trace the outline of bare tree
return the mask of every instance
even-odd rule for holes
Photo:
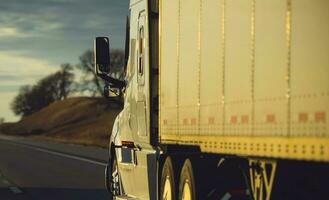
[[[82,92],[87,91],[91,92],[94,97],[97,94],[101,94],[103,89],[103,84],[100,79],[98,79],[94,71],[94,56],[92,51],[90,50],[85,51],[80,57],[80,61],[78,65],[76,65],[76,68],[80,70],[83,74],[81,78],[81,82],[78,85],[78,91]]]
[[[33,101],[34,101],[32,93],[32,87],[28,85],[26,85],[21,87],[20,88],[18,94],[14,99],[11,104],[11,108],[16,115],[21,115],[25,116],[33,113],[33,106],[34,108]]]
[[[72,82],[73,84],[74,74],[70,71],[74,68],[69,64],[61,64],[61,69],[53,74],[47,76],[38,81],[36,85],[31,86],[27,85],[21,87],[18,94],[14,99],[11,104],[11,108],[16,115],[20,115],[25,116],[29,115],[47,106],[51,103],[55,101],[64,99],[68,97],[72,90],[71,88]]]
[[[72,84],[74,80],[74,74],[72,73],[73,67],[71,64],[67,63],[61,65],[61,70],[56,73],[55,75],[57,79],[57,83],[58,83],[57,89],[59,92],[58,99],[66,99],[71,92],[73,91],[71,87]]]

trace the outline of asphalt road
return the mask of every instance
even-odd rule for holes
[[[75,145],[68,145],[56,143],[35,141],[16,138],[6,137],[0,136],[0,200],[78,200],[99,200],[108,199],[109,197],[104,187],[104,169],[107,158],[107,150],[98,148],[94,148]]]

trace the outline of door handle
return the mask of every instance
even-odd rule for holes
[[[128,117],[128,124],[130,129],[132,130],[131,119],[131,114],[129,112]]]

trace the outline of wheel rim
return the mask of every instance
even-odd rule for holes
[[[164,200],[172,200],[172,191],[170,178],[168,175],[165,180],[163,193],[162,198]]]
[[[183,189],[182,196],[182,200],[192,200],[192,196],[191,189],[189,182],[187,179],[185,179]]]

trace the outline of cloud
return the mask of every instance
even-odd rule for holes
[[[0,27],[0,37],[27,37],[28,35],[28,34],[21,32],[16,28],[14,27]]]
[[[91,2],[87,0],[29,0],[29,3],[19,0],[11,0],[7,1],[1,2],[0,7],[0,24],[13,27],[20,30],[31,34],[31,36],[41,36],[39,35],[54,37],[73,36],[82,38],[89,33],[107,32],[118,36],[119,43],[123,43],[123,39],[125,24],[125,17],[128,13],[128,0],[95,0]]]
[[[93,0],[92,2],[89,0],[29,0],[27,4],[25,1],[20,0],[0,1],[0,45],[0,50],[9,51],[24,51],[26,56],[30,56],[38,58],[45,58],[55,64],[59,64],[63,62],[77,62],[80,55],[86,50],[92,48],[92,42],[95,37],[100,36],[111,36],[111,47],[124,49],[125,29],[125,22],[128,11],[128,4],[129,0]]]
[[[26,84],[33,84],[40,78],[48,74],[52,73],[58,69],[57,66],[51,64],[46,60],[38,59],[24,56],[18,53],[10,52],[6,52],[0,51],[0,61],[1,59],[0,66],[0,84],[2,87],[6,86],[9,88],[13,86],[20,86]]]

